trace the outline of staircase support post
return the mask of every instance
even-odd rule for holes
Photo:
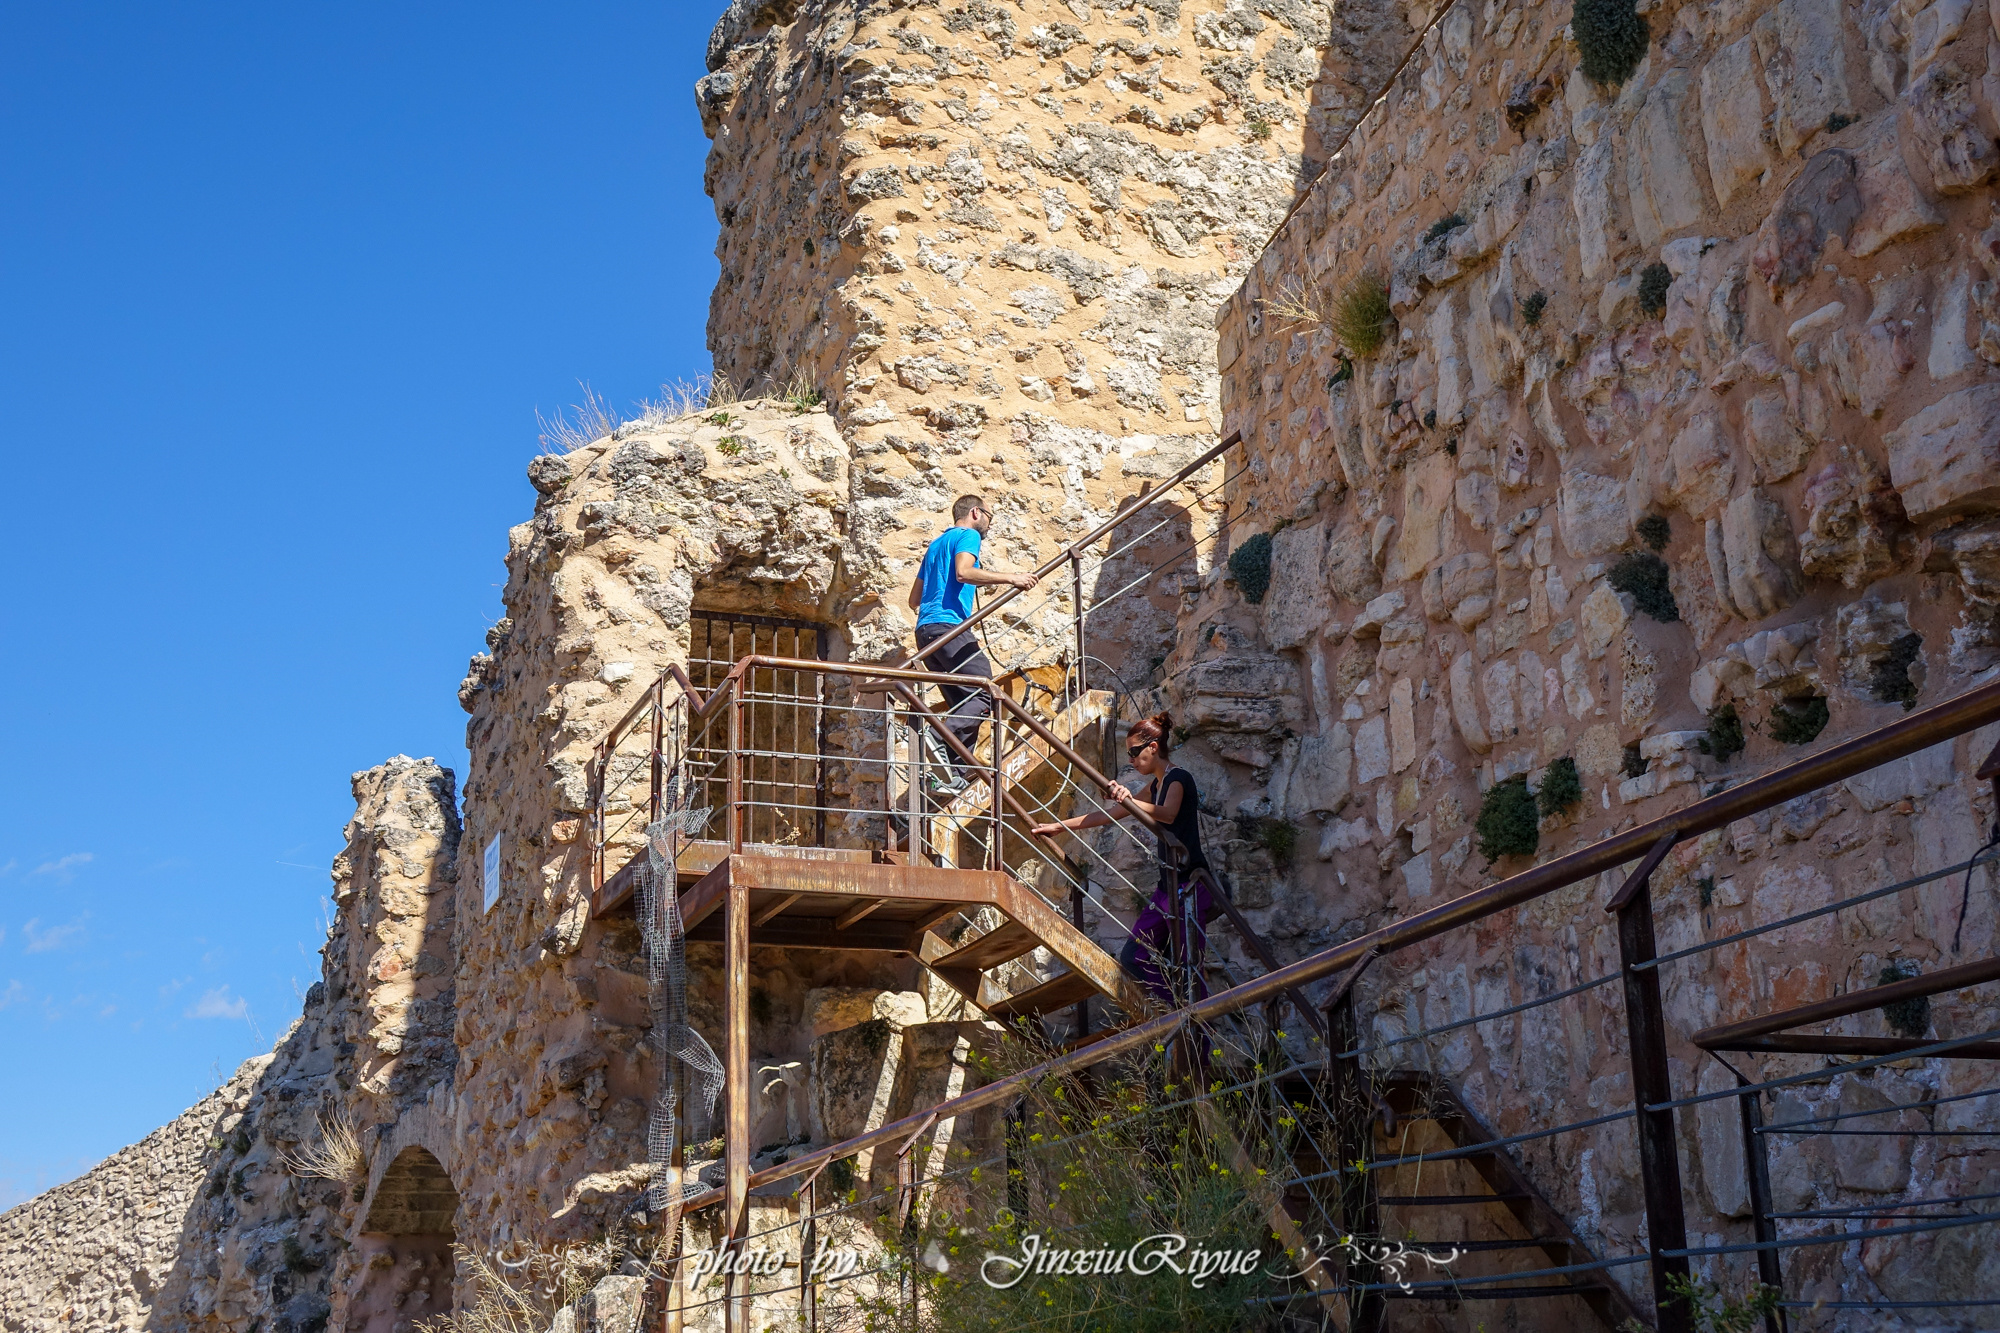
[[[726,890],[725,908],[726,1112],[725,1141],[725,1201],[722,1222],[727,1251],[732,1260],[739,1258],[747,1232],[747,1204],[750,1152],[750,1064],[748,998],[749,976],[749,888],[732,882]],[[730,1263],[726,1279],[725,1326],[727,1333],[751,1333],[751,1314],[747,1276],[737,1274],[738,1263]],[[732,787],[737,783],[732,766]]]
[[[1754,1238],[1759,1244],[1771,1244],[1777,1240],[1773,1209],[1766,1136],[1760,1131],[1764,1122],[1757,1092],[1739,1094],[1739,1101]],[[1759,1279],[1762,1284],[1782,1290],[1783,1280],[1779,1251],[1772,1248],[1757,1251]],[[1783,1316],[1779,1310],[1765,1315],[1766,1333],[1781,1333]],[[1739,1072],[1736,1076],[1739,1087],[1747,1087],[1749,1081]]]
[[[1339,1052],[1358,1048],[1358,1025],[1351,989],[1343,989],[1326,1013],[1333,1098],[1341,1225],[1358,1245],[1344,1248],[1351,1333],[1380,1333],[1387,1309],[1380,1292],[1353,1292],[1353,1288],[1378,1281],[1378,1268],[1366,1260],[1364,1246],[1379,1239],[1382,1230],[1372,1171],[1353,1169],[1373,1157],[1371,1126],[1374,1108],[1360,1056],[1341,1057]]]
[[[1673,1111],[1646,1109],[1672,1098],[1658,968],[1638,966],[1655,960],[1656,948],[1649,879],[1678,836],[1670,831],[1658,841],[1608,906],[1617,915],[1634,1099],[1658,1328],[1664,1333],[1693,1333],[1692,1314],[1685,1302],[1673,1299],[1667,1283],[1671,1277],[1689,1278],[1690,1266],[1687,1257],[1668,1257],[1662,1252],[1687,1248],[1685,1218]]]

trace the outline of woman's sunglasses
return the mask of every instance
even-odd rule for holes
[[[1152,747],[1157,742],[1150,741],[1137,745],[1128,747],[1127,753],[1129,757],[1135,758],[1147,749]]]

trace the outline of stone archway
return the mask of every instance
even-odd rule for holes
[[[372,1188],[352,1256],[359,1276],[347,1307],[346,1328],[354,1333],[407,1333],[420,1321],[453,1312],[455,1221],[460,1198],[445,1167],[428,1148],[413,1144],[402,1147],[389,1162]]]

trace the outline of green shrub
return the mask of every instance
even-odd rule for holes
[[[1268,140],[1272,134],[1272,128],[1269,121],[1260,118],[1250,120],[1248,127],[1252,138],[1259,141]]]
[[[1657,553],[1665,549],[1671,539],[1671,525],[1669,519],[1663,514],[1651,513],[1642,517],[1635,526],[1635,532],[1650,550]]]
[[[1638,298],[1641,309],[1647,316],[1656,318],[1664,314],[1667,294],[1673,280],[1672,272],[1665,263],[1655,262],[1641,271],[1638,292]]]
[[[1905,1038],[1921,1038],[1928,1034],[1931,1023],[1931,1010],[1929,997],[1918,997],[1894,1002],[1881,1006],[1881,1013],[1892,1031]],[[1920,971],[1914,962],[1903,961],[1891,963],[1883,968],[1878,977],[1878,985],[1886,985],[1916,977]]]
[[[1636,12],[1634,0],[1575,0],[1570,24],[1579,49],[1579,67],[1584,76],[1601,85],[1617,86],[1625,82],[1645,59],[1651,32],[1646,20]]]
[[[1733,703],[1725,703],[1709,712],[1706,734],[1698,740],[1697,745],[1701,752],[1723,762],[1746,749],[1746,740],[1741,720]]]
[[[1423,242],[1427,244],[1466,224],[1464,219],[1455,212],[1439,219],[1428,228],[1423,237]]]
[[[1228,567],[1247,603],[1260,604],[1269,590],[1272,542],[1269,533],[1259,533],[1252,536],[1230,553]]]
[[[1669,586],[1669,568],[1660,557],[1649,552],[1629,552],[1618,559],[1610,569],[1608,577],[1613,590],[1632,595],[1637,609],[1659,622],[1672,623],[1680,619],[1677,603]]]
[[[1295,855],[1299,832],[1298,824],[1286,819],[1244,815],[1237,818],[1238,833],[1245,839],[1269,852],[1276,867],[1282,870],[1291,867]]]
[[[1650,762],[1643,754],[1639,743],[1633,742],[1624,746],[1621,768],[1623,775],[1627,778],[1636,778],[1644,775],[1648,770]]]
[[[1826,698],[1818,696],[1781,700],[1773,709],[1770,735],[1775,741],[1787,744],[1808,744],[1823,731],[1829,720],[1829,707]]]
[[[722,438],[718,443],[717,448],[719,452],[729,457],[739,457],[745,452],[748,442],[743,436],[730,435]]]
[[[1531,328],[1538,325],[1547,307],[1549,298],[1545,292],[1538,291],[1520,301],[1520,309],[1524,323]]]
[[[1917,686],[1910,676],[1908,669],[1920,659],[1922,636],[1913,632],[1901,636],[1892,643],[1885,655],[1871,662],[1870,690],[1880,702],[1900,702],[1906,710],[1914,707],[1918,693]]]
[[[1537,795],[1538,810],[1545,816],[1560,815],[1582,801],[1584,793],[1579,771],[1573,757],[1565,756],[1551,762],[1545,771]]]
[[[1490,863],[1508,855],[1531,855],[1539,846],[1539,817],[1535,797],[1529,792],[1525,775],[1516,775],[1489,788],[1483,799],[1475,825],[1481,853]]]
[[[1344,289],[1336,304],[1331,327],[1352,354],[1364,356],[1377,351],[1387,339],[1392,316],[1387,283],[1378,271],[1370,270],[1360,275]]]

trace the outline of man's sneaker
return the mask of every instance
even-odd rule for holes
[[[954,797],[968,789],[969,784],[965,776],[955,768],[947,768],[942,775],[933,772],[927,775],[926,792],[934,797],[947,798]]]

